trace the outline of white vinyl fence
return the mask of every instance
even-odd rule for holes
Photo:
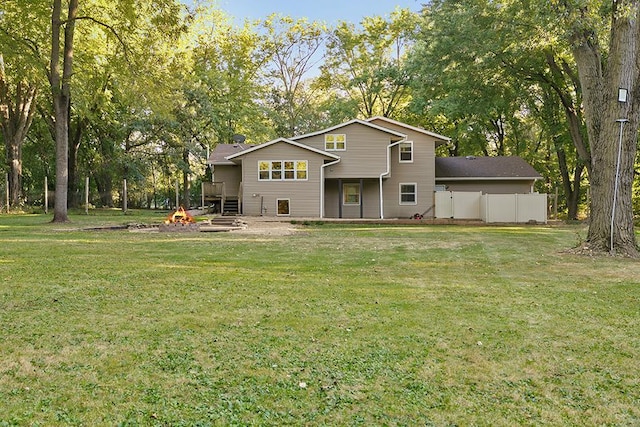
[[[538,193],[522,194],[483,194],[479,192],[460,192],[440,191],[435,193],[435,218],[474,219],[480,219],[488,223],[525,223],[530,222],[547,223],[547,195]]]

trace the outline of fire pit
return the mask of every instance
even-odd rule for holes
[[[183,207],[179,207],[177,210],[168,216],[164,223],[159,226],[159,231],[178,232],[196,232],[201,230],[195,220]]]

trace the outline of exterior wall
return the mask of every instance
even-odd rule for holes
[[[362,213],[363,218],[379,218],[379,187],[378,180],[368,179],[363,182],[364,189],[361,195]],[[326,180],[325,187],[325,217],[330,218],[340,218],[340,205],[343,201],[340,199],[339,184],[339,180],[336,179]],[[360,218],[360,205],[342,205],[342,218],[351,218],[353,219]],[[341,183],[355,183],[359,184],[360,180],[346,179]]]
[[[242,176],[242,168],[237,165],[217,165],[214,167],[213,178],[214,182],[224,182],[225,192],[227,197],[237,197]]]
[[[331,153],[341,157],[341,162],[328,168],[325,175],[326,179],[339,178],[377,178],[387,170],[387,147],[390,143],[392,137],[384,132],[358,123],[355,123],[328,133],[346,135],[346,151],[328,151]],[[296,141],[324,151],[325,147],[324,134],[322,134],[296,140]]]
[[[243,211],[246,215],[255,216],[277,216],[277,199],[290,199],[290,217],[320,217],[320,183],[321,167],[324,163],[324,157],[311,151],[285,143],[281,142],[242,156],[243,184]],[[291,181],[258,181],[258,161],[275,161],[277,160],[307,160],[307,180]]]
[[[438,180],[438,184],[446,185],[447,192],[448,191],[475,192],[480,191],[485,194],[526,194],[531,193],[531,189],[533,185],[533,181],[504,180],[494,181],[489,180],[463,181],[454,181]]]
[[[407,135],[406,141],[413,141],[413,163],[399,163],[399,146],[392,147],[391,158],[391,173],[389,177],[384,179],[383,185],[384,209],[384,218],[408,218],[417,213],[421,214],[426,213],[425,217],[434,217],[435,165],[435,153],[436,139],[423,133],[382,120],[374,120],[372,123],[403,133]],[[417,205],[400,205],[399,198],[399,191],[400,183],[417,183]]]

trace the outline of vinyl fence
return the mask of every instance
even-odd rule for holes
[[[547,223],[547,195],[538,193],[522,194],[483,194],[479,192],[460,192],[440,191],[435,193],[435,218],[474,219],[480,219],[488,223],[526,223],[530,222]]]

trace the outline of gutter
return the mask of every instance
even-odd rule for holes
[[[322,165],[320,171],[320,210],[319,215],[320,219],[324,219],[325,192],[325,180],[324,176],[325,168],[331,166],[335,165],[341,161],[340,157],[339,159]]]
[[[527,181],[531,180],[536,181],[541,179],[541,177],[436,177],[435,180],[436,182],[441,181]]]
[[[384,219],[384,209],[383,186],[383,177],[390,174],[391,164],[391,148],[404,142],[406,142],[406,137],[405,139],[392,143],[387,146],[387,169],[385,173],[380,174],[379,181],[379,191],[380,213],[380,219]]]

